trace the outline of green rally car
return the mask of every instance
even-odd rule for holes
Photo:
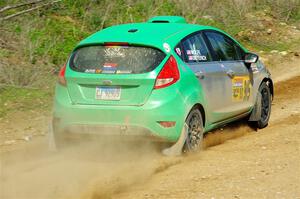
[[[267,126],[271,109],[271,101],[273,97],[273,83],[269,72],[255,54],[251,53],[233,38],[224,32],[214,27],[191,24],[186,23],[184,18],[177,16],[156,16],[144,23],[136,23],[113,26],[95,33],[82,41],[75,47],[66,64],[60,71],[55,93],[53,120],[53,132],[55,143],[76,133],[83,134],[146,136],[172,142],[177,142],[185,131],[182,142],[186,150],[195,150],[200,146],[204,133],[235,120],[246,117],[259,128]]]

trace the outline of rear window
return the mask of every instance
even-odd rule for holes
[[[90,73],[117,74],[136,74],[149,72],[153,70],[161,63],[165,56],[165,54],[160,50],[148,47],[132,46],[89,46],[77,49],[73,54],[70,61],[70,66],[73,70],[81,72]]]

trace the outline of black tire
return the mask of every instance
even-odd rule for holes
[[[261,129],[266,127],[268,124],[271,112],[271,98],[272,98],[271,94],[270,89],[266,83],[267,82],[263,82],[260,86],[258,90],[259,93],[260,91],[261,97],[261,116],[259,120],[254,122],[254,124],[257,128]]]
[[[192,109],[189,114],[185,121],[188,126],[188,133],[185,144],[183,149],[185,153],[186,152],[194,152],[199,150],[202,148],[203,136],[204,132],[203,123],[201,112],[197,109]]]

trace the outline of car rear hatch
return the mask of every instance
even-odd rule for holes
[[[144,104],[152,92],[156,77],[158,72],[153,71],[162,63],[166,55],[161,51],[154,48],[142,46],[134,46],[123,43],[107,43],[104,45],[84,46],[77,49],[73,52],[69,61],[70,70],[66,73],[65,77],[67,81],[67,86],[70,97],[73,103],[78,104],[101,105],[129,105],[136,106]]]

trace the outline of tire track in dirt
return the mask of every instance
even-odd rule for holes
[[[208,146],[216,146],[207,148],[205,151],[185,157],[183,161],[163,172],[153,175],[147,184],[143,185],[137,185],[122,193],[115,194],[112,198],[225,198],[300,198],[300,75],[291,79],[276,84],[276,96],[274,102],[272,117],[269,127],[255,132],[244,124],[240,122],[225,127],[222,131],[218,130],[208,136]],[[241,136],[239,139],[231,139]],[[225,143],[221,145],[217,144]]]
[[[103,194],[97,191],[103,186],[92,185],[92,188],[85,193],[83,198],[91,198],[96,199],[112,197],[113,198],[175,198],[188,198],[189,193],[183,190],[181,194],[171,190],[183,189],[177,186],[178,182],[185,178],[186,174],[182,175],[186,170],[192,170],[193,166],[187,166],[187,164],[191,165],[200,163],[200,167],[208,169],[208,172],[212,172],[210,166],[217,170],[221,170],[223,166],[218,167],[214,167],[215,163],[224,161],[230,152],[239,153],[239,150],[245,151],[249,148],[251,152],[250,157],[254,156],[258,151],[251,149],[255,142],[259,142],[258,137],[266,133],[268,137],[272,133],[279,137],[281,133],[288,129],[288,131],[297,131],[300,127],[299,123],[300,103],[300,75],[288,80],[279,82],[275,84],[275,98],[273,102],[272,116],[270,122],[270,126],[257,132],[250,128],[245,121],[236,122],[225,127],[220,130],[216,130],[206,136],[205,143],[206,150],[199,153],[190,155],[187,157],[181,157],[170,160],[164,157],[164,162],[157,162],[149,173],[153,173],[148,178],[149,182],[145,185],[145,178],[141,181],[137,180],[135,183],[128,186],[122,186],[122,191],[115,188],[116,192],[110,190],[109,194]],[[237,166],[230,165],[236,161],[240,165],[240,159],[243,159],[243,153],[240,158],[224,163],[233,169]],[[200,177],[199,181],[208,181],[205,179],[210,179],[213,174],[198,174]],[[181,174],[178,178],[172,178],[172,176],[178,175],[175,171],[172,175],[168,173],[174,168],[178,168],[175,170]],[[170,187],[161,183],[171,178]],[[300,191],[297,192],[298,187],[294,186],[294,190],[290,194],[300,194]],[[215,148],[211,146],[215,146],[221,149],[216,152],[212,152]],[[144,191],[153,187],[157,188],[151,192]],[[264,145],[260,143],[257,148],[265,149]],[[294,178],[294,183],[299,184],[300,180]],[[213,184],[220,177],[212,178]],[[215,162],[209,164],[212,155]],[[193,182],[188,186],[197,187]],[[286,124],[293,126],[286,129]],[[189,175],[197,175],[190,171]],[[229,177],[225,172],[219,176],[223,175]],[[229,179],[223,179],[224,184]],[[197,193],[197,190],[191,190],[189,191]],[[203,195],[193,195],[197,198]],[[295,159],[295,163],[299,162],[299,159]],[[254,177],[250,177],[251,179],[256,178],[256,173]],[[295,147],[300,143],[294,143]],[[118,187],[117,183],[112,187]],[[240,173],[248,172],[241,170]],[[218,145],[225,142],[227,142],[223,145]],[[246,198],[250,197],[249,192]],[[238,147],[233,147],[233,143]],[[176,182],[175,187],[172,182]],[[290,97],[293,92],[293,98]],[[245,162],[251,164],[251,161]],[[169,165],[164,167],[160,165]],[[275,141],[270,138],[271,142]],[[276,196],[271,194],[270,197]],[[236,197],[231,195],[228,197]],[[294,152],[294,157],[297,157]],[[292,168],[297,171],[295,167]],[[158,188],[161,186],[165,188]],[[255,163],[253,166],[256,167]],[[245,166],[250,166],[246,164]],[[170,192],[170,194],[165,194]],[[200,192],[204,194],[205,192]],[[264,197],[264,195],[259,196]]]
[[[203,197],[228,198],[253,198],[261,193],[274,198],[284,198],[276,192],[283,194],[291,193],[285,198],[290,198],[299,193],[296,185],[300,183],[296,178],[297,174],[298,159],[294,159],[299,151],[299,144],[294,140],[299,140],[298,133],[299,126],[300,77],[298,76],[289,80],[280,82],[275,85],[275,97],[272,115],[269,128],[256,132],[249,128],[245,122],[236,122],[207,135],[205,141],[207,149],[199,153],[175,158],[165,157],[160,154],[161,146],[150,143],[124,143],[111,140],[102,143],[97,140],[93,143],[81,144],[76,147],[66,150],[59,154],[54,154],[47,151],[47,143],[45,139],[38,139],[20,150],[1,154],[0,171],[0,198],[7,198],[29,199],[36,198],[50,199],[55,198],[80,198],[84,199],[119,198],[195,198]],[[291,187],[277,187],[275,183],[280,184],[280,180]],[[277,166],[285,169],[282,175],[280,175]],[[287,137],[287,140],[280,138],[283,131]],[[285,170],[293,171],[292,175]],[[270,192],[271,188],[277,191]],[[280,146],[277,150],[275,144]],[[265,177],[260,179],[260,175]],[[273,180],[274,176],[278,180]],[[276,159],[277,154],[280,158]]]

